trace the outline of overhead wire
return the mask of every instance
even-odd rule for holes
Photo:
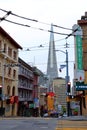
[[[66,33],[61,33],[49,30],[47,30],[40,28],[33,27],[29,25],[27,25],[20,23],[9,20],[5,19],[3,20],[6,21],[10,23],[11,23],[22,26],[31,28],[43,31],[49,32],[61,35],[68,35],[66,36],[70,35]]]
[[[69,30],[72,30],[73,32],[69,34],[65,33],[61,33],[48,30],[42,29],[44,28],[39,28],[33,27],[29,25],[24,24],[17,22],[9,20],[6,19],[8,15],[9,17],[10,13],[12,15],[23,19],[33,21],[31,22],[36,22],[48,25],[50,25],[50,24],[38,21],[39,20],[33,19],[32,19],[25,17],[12,13],[12,11],[8,11],[1,9],[0,10],[1,10],[7,13],[6,15],[1,18],[0,17],[0,21],[4,21],[3,20],[14,24],[26,27],[29,27],[30,29],[30,27],[34,29],[39,29],[37,30],[45,31],[57,34],[62,35],[67,35],[65,38],[61,39],[60,38],[60,41],[63,40],[67,39],[71,36],[74,35],[72,34],[78,30],[78,27],[77,29],[73,31],[73,29],[66,28],[61,26],[55,25],[57,24],[51,24],[55,27],[59,27],[58,28]],[[31,47],[33,48],[37,48],[38,47]],[[44,46],[42,45],[42,43],[40,47]],[[58,40],[57,40],[54,42],[59,41],[59,40]],[[74,61],[70,61],[68,62],[72,62]],[[40,49],[38,49],[38,50],[39,50]]]
[[[60,33],[51,31],[49,30],[45,30],[41,28],[37,28],[33,27],[31,28],[38,29],[44,31],[46,31],[58,34],[62,35],[66,35],[68,36],[64,39],[66,39],[71,36],[73,35],[73,33],[77,31],[79,27],[76,29],[75,30],[68,28],[56,25],[57,24],[51,24],[55,27],[56,27],[68,30],[72,30],[73,32],[69,34]],[[7,13],[7,15],[11,14],[11,15],[24,19],[29,20],[34,22],[38,22],[43,24],[50,25],[50,24],[42,22],[39,21],[35,19],[31,19],[23,16],[17,15],[19,14],[12,13],[12,11],[8,11],[0,8],[0,10]],[[7,21],[12,23],[15,24],[28,27],[30,27],[32,26],[26,25],[12,21],[8,20]],[[4,19],[2,20],[5,20],[5,16]]]
[[[11,11],[8,11],[4,16],[0,18],[0,22],[6,19],[11,13]]]
[[[29,27],[34,28],[32,29],[37,29],[43,31],[45,31],[57,34],[62,35],[66,35],[68,36],[64,39],[68,39],[68,37],[72,36],[74,32],[75,32],[79,29],[78,28],[73,31],[73,32],[69,34],[56,32],[50,30],[46,30],[42,28],[39,28],[33,27],[29,25],[27,25],[20,23],[9,20],[5,19],[5,16],[4,19],[2,20],[4,20],[11,23],[22,26]],[[37,22],[49,25],[51,24],[40,22],[38,20],[32,19],[22,16],[18,15],[14,13],[11,12],[13,11],[8,11],[0,8],[0,10],[6,12],[8,14],[10,14],[23,19],[30,20],[34,22]],[[55,24],[52,24],[53,26],[58,27],[63,29],[72,30],[72,29],[67,28],[59,26]]]
[[[12,13],[12,11],[10,11],[11,13],[11,15],[21,18],[27,20],[33,21],[34,22],[38,22],[43,24],[50,25],[49,23],[41,22],[35,19],[28,18],[23,16],[17,15],[19,14]],[[55,24],[51,24],[55,27],[56,27],[68,30],[72,30],[72,29],[60,26],[59,26]],[[1,11],[8,12],[8,11],[0,8]]]

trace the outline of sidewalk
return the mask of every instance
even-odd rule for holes
[[[71,116],[67,117],[57,118],[60,120],[71,120],[76,121],[74,120],[81,121],[82,120],[87,121],[87,116]]]

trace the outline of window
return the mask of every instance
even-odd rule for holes
[[[3,49],[4,53],[6,53],[6,49],[7,47],[5,43],[4,46],[4,51]]]
[[[16,78],[16,70],[13,70],[13,78]]]
[[[13,51],[13,59],[16,60],[17,58],[17,52],[15,51]]]
[[[1,61],[0,63],[0,74],[1,72],[2,68],[1,65]]]
[[[4,75],[6,75],[6,66],[4,64]]]
[[[2,43],[0,39],[0,51],[2,51]]]
[[[8,54],[11,58],[12,56],[12,48],[8,47]]]
[[[15,86],[13,86],[12,91],[12,96],[16,95],[15,94]]]
[[[11,76],[11,67],[9,67],[8,70],[8,76]]]
[[[10,86],[7,86],[7,95],[10,96]]]

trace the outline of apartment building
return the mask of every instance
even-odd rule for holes
[[[33,69],[29,64],[25,62],[20,58],[18,58],[19,65],[18,80],[18,95],[19,99],[18,108],[18,116],[29,116],[33,114],[34,103],[33,100],[34,100],[33,93],[34,89],[33,91],[34,84],[33,86],[34,78]]]
[[[18,67],[19,69],[18,62],[18,49],[22,49],[22,47],[7,33],[1,26],[0,28],[0,84],[2,91],[2,93],[0,95],[1,98],[0,103],[0,115],[4,114],[6,116],[15,116],[17,115],[17,111],[18,97]]]

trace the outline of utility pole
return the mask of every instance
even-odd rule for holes
[[[68,51],[66,49],[66,87],[67,93],[66,91],[67,95],[67,100],[68,98],[67,103],[67,116],[70,116],[70,106],[69,95],[70,97],[68,90],[68,84],[70,80],[69,78],[69,74],[68,69],[69,71],[68,64]]]
[[[68,51],[66,49],[66,52],[61,50],[57,50],[55,51],[59,51],[65,54],[66,56],[66,66],[65,64],[66,70],[66,79],[65,77],[66,81],[66,90],[67,100],[68,98],[67,103],[67,116],[70,116],[70,106],[69,95],[70,97],[68,90],[68,84],[70,80],[69,77],[69,73],[68,60]]]

